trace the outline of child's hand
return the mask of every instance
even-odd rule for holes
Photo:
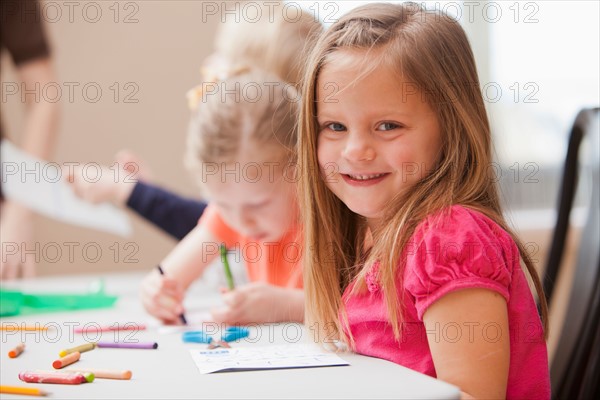
[[[256,282],[239,287],[232,291],[223,290],[223,299],[226,306],[212,310],[212,315],[215,322],[230,324],[266,323],[288,321],[303,322],[304,312],[304,296],[302,290],[285,288]]]
[[[115,154],[114,159],[116,163],[121,166],[126,171],[132,173],[132,178],[141,180],[145,182],[152,182],[154,179],[153,175],[153,171],[148,167],[145,161],[136,154],[131,151],[126,149],[123,149]]]
[[[184,311],[182,303],[184,297],[184,293],[179,284],[175,279],[161,275],[155,268],[142,281],[140,293],[143,306],[150,314],[168,324],[178,324],[182,322],[179,317]]]
[[[69,169],[65,168],[64,174],[68,183],[70,184],[75,194],[82,199],[95,204],[97,203],[108,202],[121,206],[125,205],[137,181],[132,175],[129,164],[122,165],[117,163],[112,167],[101,166],[100,169],[83,164]]]

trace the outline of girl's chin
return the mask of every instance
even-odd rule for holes
[[[371,205],[368,207],[348,207],[350,210],[359,215],[367,219],[367,220],[376,219],[380,219],[381,217],[381,210],[374,210]]]
[[[248,236],[248,239],[253,242],[263,242],[268,240],[270,236],[271,235],[265,234],[259,234],[261,235],[252,236]]]
[[[274,234],[264,233],[266,234],[262,234],[255,236],[248,236],[248,238],[251,242],[262,243],[270,243],[279,241],[280,239],[283,235],[278,236]]]

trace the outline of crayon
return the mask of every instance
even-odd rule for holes
[[[64,357],[69,354],[76,352],[82,353],[85,352],[90,351],[96,348],[96,343],[92,342],[93,343],[87,343],[82,345],[67,349],[64,349],[59,352],[59,357]]]
[[[97,347],[102,348],[114,348],[137,349],[158,349],[158,343],[154,342],[143,342],[135,343],[113,342],[97,342]]]
[[[46,396],[48,393],[37,388],[28,388],[24,387],[6,386],[2,385],[0,388],[0,393],[7,394],[15,394],[33,396]]]
[[[0,326],[0,331],[46,331],[50,328],[47,327],[37,326],[19,326],[12,324],[3,324],[1,325]]]
[[[187,325],[187,320],[183,312],[179,316],[180,319],[184,325]],[[157,268],[160,274],[163,276],[165,275],[164,271],[161,266],[162,265],[157,265]]]
[[[66,366],[74,363],[80,359],[80,353],[76,351],[76,352],[67,355],[53,362],[52,365],[55,369],[60,369]]]
[[[122,325],[116,324],[112,326],[104,326],[92,325],[75,328],[74,332],[79,334],[82,333],[109,332],[114,331],[131,330],[136,331],[145,330],[146,326],[143,324],[138,324],[128,323]]]
[[[10,358],[15,358],[17,357],[24,351],[25,347],[25,343],[21,343],[7,353]]]
[[[89,372],[79,371],[79,373],[83,375],[87,382],[89,383],[93,382],[95,378],[95,374],[91,372]]]
[[[91,373],[98,379],[108,379],[127,380],[131,379],[133,373],[129,370],[105,370],[90,369],[86,370],[65,370],[71,372],[87,373]]]
[[[76,374],[80,374],[84,380],[82,383],[89,383],[94,381],[95,377],[94,373],[89,371],[67,370],[60,370],[48,371],[40,370],[30,371],[37,374],[47,375],[51,375],[53,376],[57,374],[70,375]]]
[[[42,383],[65,384],[79,384],[87,382],[86,378],[80,373],[59,373],[61,372],[52,373],[25,371],[18,374],[19,379],[25,382],[32,383]]]

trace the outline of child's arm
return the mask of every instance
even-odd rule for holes
[[[98,180],[96,168],[90,168],[90,177],[86,177],[87,169],[83,166],[79,166],[65,172],[69,183],[77,196],[92,203],[110,202],[121,207],[125,205],[156,226],[175,238],[180,240],[188,234],[196,225],[207,204],[203,202],[184,198],[157,186],[139,181],[126,170],[117,170],[102,165]]]
[[[141,291],[141,297],[143,305],[150,314],[168,323],[176,323],[179,319],[179,315],[184,312],[182,304],[185,291],[203,272],[207,265],[218,256],[218,247],[217,240],[207,228],[200,224],[189,233],[167,256],[160,264],[164,272],[164,276],[160,274],[155,267],[142,282]]]
[[[442,380],[458,386],[463,392],[463,398],[506,398],[510,356],[509,326],[506,300],[499,294],[493,291],[484,289],[465,289],[445,295],[427,309],[423,318],[437,377]]]
[[[197,225],[197,221],[202,215],[206,207],[206,203],[196,200],[185,198],[154,185],[140,181],[135,185],[126,202],[127,207],[131,209],[144,218],[176,239],[181,240]]]
[[[86,163],[72,168],[65,169],[66,180],[71,186],[75,194],[82,199],[94,204],[106,202],[110,202],[116,205],[120,206],[124,206],[138,181],[135,178],[129,179],[126,172],[120,169],[113,169],[102,165],[99,170],[96,168],[89,168]]]
[[[221,323],[236,324],[283,322],[304,322],[304,292],[300,289],[285,288],[258,282],[254,282],[224,293],[225,307],[213,310],[212,315],[215,321]]]

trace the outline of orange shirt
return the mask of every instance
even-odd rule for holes
[[[227,249],[239,249],[239,256],[246,266],[248,277],[251,282],[263,282],[282,287],[293,288],[302,288],[302,237],[299,225],[294,225],[278,242],[259,242],[253,241],[235,231],[224,222],[220,216],[216,207],[209,204],[199,221],[221,242],[225,243]]]

